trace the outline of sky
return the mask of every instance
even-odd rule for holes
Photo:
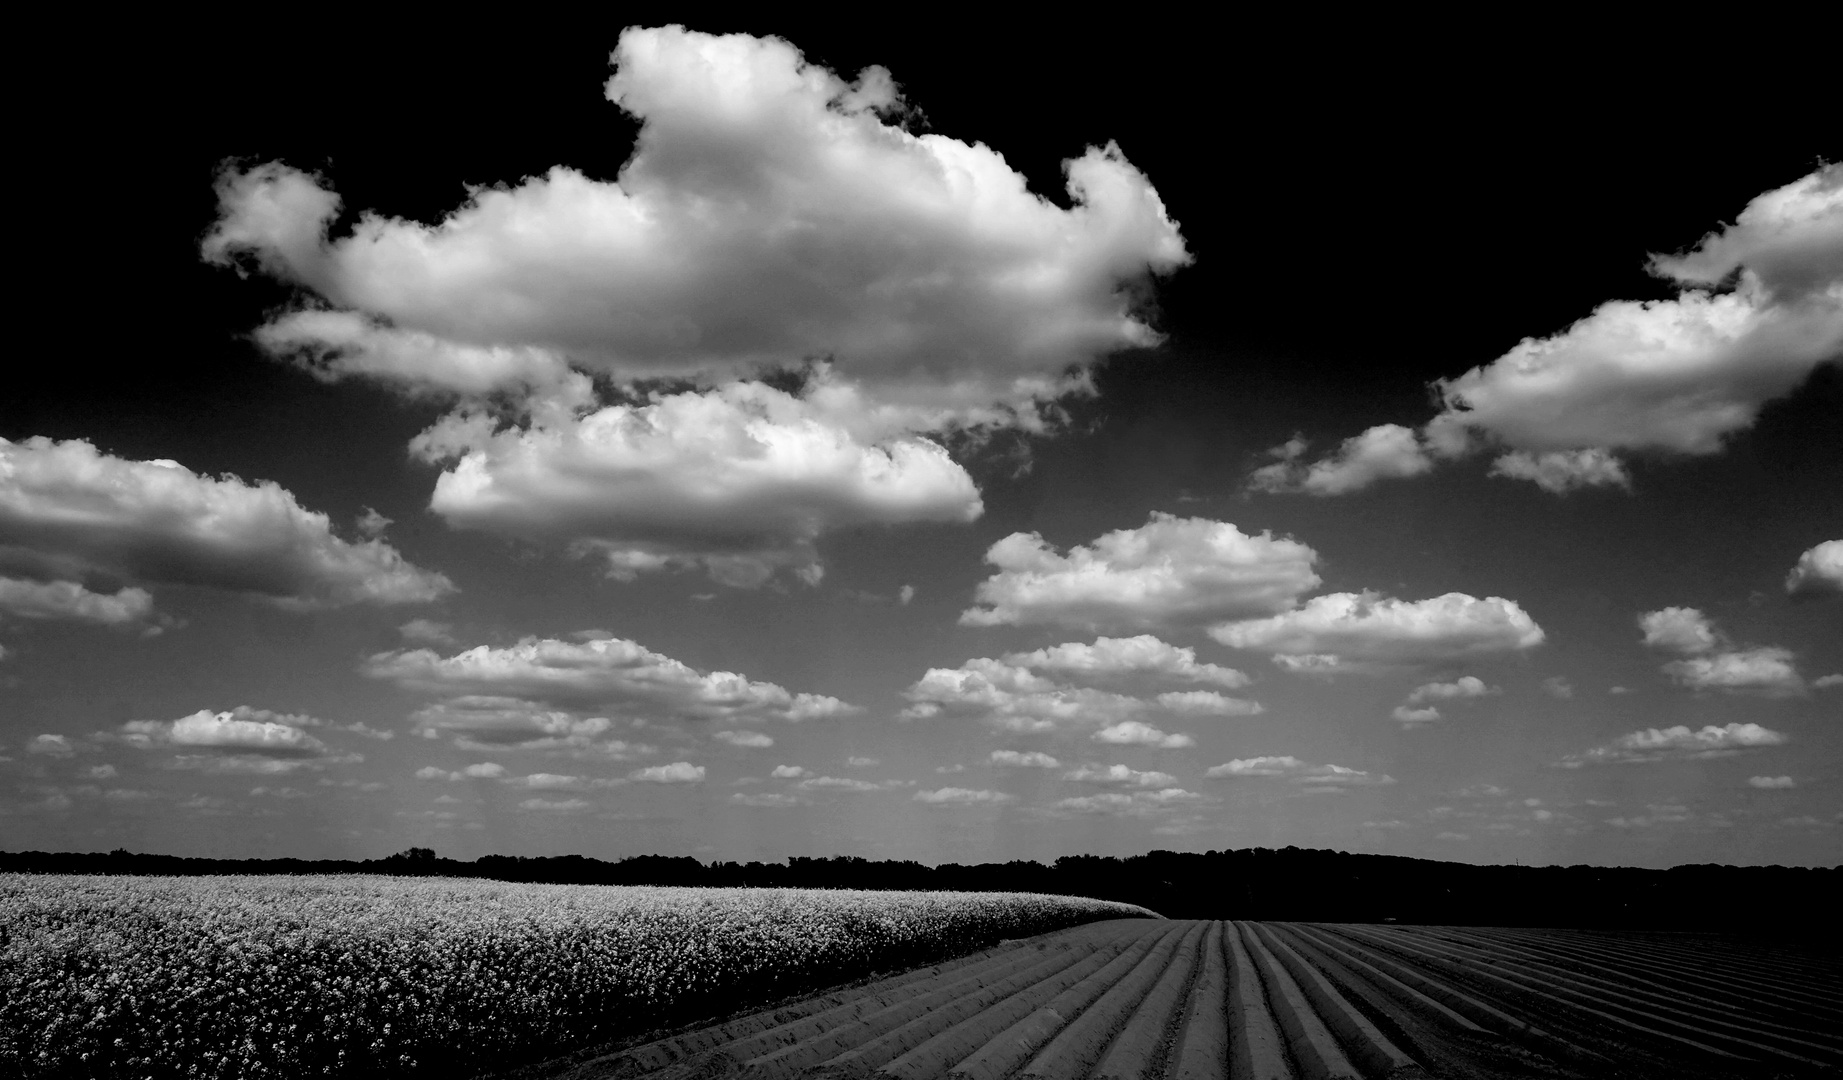
[[[1611,40],[1434,50],[1403,25],[1329,42],[1262,27],[873,32],[783,20],[685,26],[634,12],[570,28],[306,28],[287,36],[198,24],[167,54],[122,38],[71,58],[46,92],[74,106],[25,124],[48,194],[19,228],[39,275],[17,316],[40,325],[0,401],[0,848],[361,859],[426,845],[447,856],[668,854],[741,861],[836,855],[965,862],[1293,845],[1488,863],[1836,865],[1843,846],[1843,151],[1827,96],[1783,56],[1735,63],[1719,86]]]

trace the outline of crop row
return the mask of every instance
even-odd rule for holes
[[[800,996],[883,972],[913,969],[993,945],[1144,909],[1096,901],[1035,895],[539,885],[473,880],[351,876],[154,878],[0,874],[0,1076],[266,1077],[404,1075],[466,1076],[511,1062],[528,1062]]]
[[[1316,1080],[1431,1077],[1711,1077],[1835,1075],[1843,1066],[1843,968],[1831,957],[1774,949],[1716,935],[1122,919],[1015,944],[950,968],[936,968],[754,1014],[557,1070],[557,1080],[790,1080],[796,1076],[893,1080]]]

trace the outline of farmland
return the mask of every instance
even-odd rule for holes
[[[1719,935],[1125,919],[1089,925],[1004,949],[952,969],[937,969],[731,1021],[557,1070],[556,1080],[683,1080],[876,1077],[880,1080],[1315,1080],[1435,1077],[1782,1077],[1836,1075],[1843,1062],[1843,970],[1834,959],[1751,945]]]
[[[155,878],[0,874],[0,1072],[37,1076],[293,1077],[319,1075],[456,1075],[564,1054],[583,1046],[713,1019],[873,976],[948,960],[961,966],[983,962],[979,949],[1093,921],[1147,913],[1127,905],[1038,895],[578,886],[372,876]]]

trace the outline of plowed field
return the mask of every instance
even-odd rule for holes
[[[558,1080],[712,1080],[716,1078],[873,1077],[894,1080],[1114,1080],[1312,1080],[1432,1077],[1799,1077],[1843,1074],[1843,967],[1833,955],[1801,953],[1716,935],[1121,919],[1014,942],[960,960],[756,1014],[574,1065]]]

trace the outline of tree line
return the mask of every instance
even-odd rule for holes
[[[871,861],[859,857],[797,858],[775,863],[702,862],[694,858],[647,855],[609,861],[577,855],[527,857],[490,855],[467,861],[445,858],[424,847],[372,860],[212,859],[114,851],[106,853],[0,852],[0,872],[157,875],[373,873],[573,884],[991,891],[1015,891],[1085,896],[1138,904],[1171,918],[1720,930],[1744,932],[1829,932],[1843,906],[1843,867],[1687,865],[1666,869],[1620,867],[1475,865],[1414,858],[1288,847],[1182,853],[1160,850],[1125,858],[1079,855],[1038,862],[926,865],[912,861]]]

